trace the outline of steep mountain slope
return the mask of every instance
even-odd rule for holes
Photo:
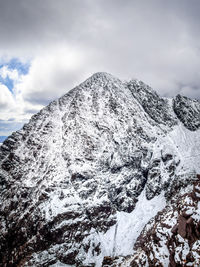
[[[83,266],[101,266],[104,256],[131,255],[133,251],[133,246],[144,227],[157,212],[163,210],[173,196],[180,196],[184,192],[190,189],[196,178],[195,172],[200,172],[200,157],[199,102],[184,98],[184,102],[178,95],[174,100],[160,98],[157,93],[143,83],[134,80],[124,83],[118,79],[106,73],[97,73],[62,97],[49,105],[31,118],[30,122],[24,126],[22,130],[12,134],[3,144],[0,148],[0,182],[1,186],[0,203],[0,261],[3,266],[52,266],[64,264]],[[189,110],[188,118],[182,115]],[[192,116],[196,117],[192,126]]]

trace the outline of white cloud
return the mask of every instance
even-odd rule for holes
[[[20,123],[29,119],[32,114],[40,110],[40,109],[44,106],[35,104],[35,105],[30,102],[25,101],[22,96],[18,93],[17,92],[11,93],[7,86],[1,83],[0,84],[0,120],[7,121],[9,121],[11,118],[13,122],[17,122]],[[12,72],[10,77],[11,77],[16,79],[14,84],[17,86],[19,81],[21,81],[21,75],[20,77],[19,75],[17,80],[17,76],[12,76]],[[15,87],[12,89],[15,90]],[[8,75],[10,74],[9,72]]]
[[[24,101],[30,102],[34,105],[39,104],[46,104],[50,101],[62,95],[75,86],[80,78],[80,73],[78,70],[83,67],[83,55],[78,51],[64,46],[58,48],[50,49],[41,55],[35,57],[31,63],[28,75],[23,75],[18,83],[14,89],[15,94],[19,96],[24,99]]]
[[[10,110],[14,107],[15,103],[15,102],[14,98],[12,94],[6,86],[0,83],[0,113],[1,111],[0,119],[9,119],[9,114]]]
[[[8,78],[7,77],[11,79],[12,80],[17,81],[19,79],[19,75],[17,69],[9,69],[8,66],[4,65],[6,66],[4,66],[0,68],[0,76],[4,79]]]
[[[82,77],[76,69],[82,68],[84,73],[83,55],[77,50],[64,46],[60,47],[56,47],[49,49],[44,53],[39,55],[32,60],[29,71],[26,75],[20,74],[16,69],[10,70],[7,65],[3,66],[0,70],[0,75],[4,78],[9,77],[14,83],[13,93],[12,94],[4,84],[0,84],[0,119],[6,121],[13,117],[15,122],[21,122],[26,121],[35,113],[45,106],[49,102],[64,94],[78,84],[77,81],[82,81],[88,76]]]

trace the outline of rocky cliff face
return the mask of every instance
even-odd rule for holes
[[[199,102],[177,96],[174,100],[159,97],[157,93],[143,83],[138,81],[122,82],[118,79],[106,73],[97,73],[62,97],[51,103],[37,114],[19,131],[11,135],[0,148],[0,216],[0,261],[2,266],[57,266],[64,264],[82,266],[101,266],[104,257],[109,257],[133,255],[133,247],[144,227],[160,211],[167,208],[172,198],[181,198],[183,193],[187,192],[196,179],[195,173],[200,171],[200,133],[198,128],[200,124],[199,112],[200,108]]]
[[[175,112],[177,116],[187,129],[194,131],[200,128],[200,101],[196,100],[192,100],[186,97],[179,95],[178,94],[174,100],[173,99],[173,104],[174,112]]]

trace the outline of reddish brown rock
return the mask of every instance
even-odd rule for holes
[[[184,238],[186,237],[186,224],[187,220],[182,216],[179,216],[179,220],[177,221],[179,221],[178,226],[178,234]]]

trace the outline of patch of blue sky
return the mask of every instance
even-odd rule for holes
[[[3,64],[0,64],[0,68],[4,67],[2,66],[7,66],[8,68],[8,69],[12,70],[16,69],[17,70],[19,74],[24,74],[25,76],[28,72],[30,67],[30,63],[29,61],[25,63],[20,61],[18,58],[14,58],[9,61]]]
[[[1,74],[0,77],[0,83],[6,85],[4,86],[8,86],[7,87],[13,94],[13,90],[12,92],[14,85],[14,81],[7,76],[6,78],[1,77]]]
[[[23,63],[16,58],[13,58],[13,59],[9,61],[6,65],[8,66],[8,69],[15,70],[13,69],[17,69],[18,73],[21,74],[26,75],[28,73],[30,65],[30,62]]]
[[[0,136],[0,143],[2,143],[7,137],[8,136]]]
[[[30,62],[25,62],[27,63],[21,62],[18,58],[14,58],[10,60],[10,61],[3,64],[0,64],[0,68],[3,68],[1,67],[5,66],[10,70],[17,70],[20,76],[21,75],[26,75],[29,71],[30,66]],[[1,83],[8,87],[8,88],[13,94],[13,90],[14,82],[10,77],[3,78],[0,74],[0,83]]]
[[[9,136],[11,133],[16,131],[17,130],[21,129],[23,127],[24,123],[28,122],[27,121],[21,122],[17,122],[13,121],[12,117],[11,119],[7,121],[3,120],[0,119],[0,136]]]

